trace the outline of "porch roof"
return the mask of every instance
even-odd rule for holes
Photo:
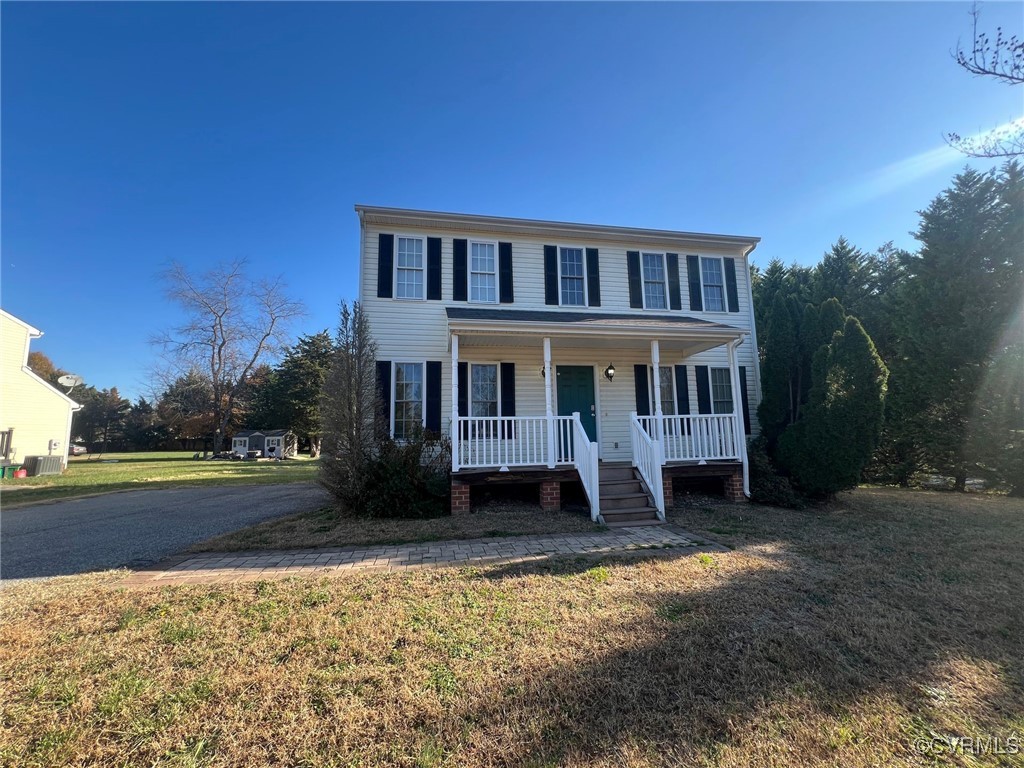
[[[747,330],[728,325],[681,315],[623,314],[576,311],[561,311],[494,309],[475,307],[447,307],[449,333],[461,335],[478,344],[502,346],[523,346],[535,344],[540,337],[551,337],[554,344],[559,339],[571,341],[571,346],[642,347],[657,339],[690,355],[748,335]]]

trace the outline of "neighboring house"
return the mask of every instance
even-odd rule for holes
[[[0,420],[0,429],[5,434],[2,440],[3,460],[9,464],[20,464],[29,456],[60,456],[62,466],[66,467],[73,413],[81,408],[79,404],[34,373],[28,366],[30,340],[42,337],[43,332],[0,309]]]
[[[758,429],[754,417],[760,392],[748,258],[760,238],[565,223],[358,206],[361,228],[360,297],[378,348],[378,381],[393,435],[399,439],[420,427],[452,435],[452,512],[468,510],[470,484],[516,477],[540,482],[542,507],[558,506],[561,480],[581,479],[595,520],[621,523],[661,519],[671,502],[672,476],[721,476],[726,495],[740,501],[748,495],[746,436]]]
[[[244,457],[248,451],[257,451],[259,456],[269,456],[269,448],[274,448],[276,457],[284,458],[296,455],[297,441],[295,434],[289,430],[283,429],[275,430],[243,430],[236,433],[232,439],[232,452]]]

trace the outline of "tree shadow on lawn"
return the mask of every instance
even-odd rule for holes
[[[961,534],[981,537],[974,546],[948,531],[942,514],[911,515],[880,509],[811,514],[758,508],[766,517],[733,538],[734,552],[695,559],[705,571],[687,579],[671,559],[653,562],[655,584],[622,590],[627,609],[590,623],[592,635],[570,641],[559,663],[521,669],[517,684],[449,714],[444,731],[466,722],[478,724],[484,742],[503,740],[502,765],[552,765],[580,762],[693,764],[743,745],[742,763],[767,750],[795,765],[835,760],[842,753],[844,765],[876,764],[881,752],[892,762],[915,764],[925,758],[914,750],[913,738],[959,726],[962,735],[1009,735],[1024,728],[1024,675],[1020,642],[1024,631],[1021,515],[1004,510],[961,520]],[[530,574],[591,573],[610,588],[631,580],[629,570],[581,559],[490,570],[488,578]],[[697,523],[724,517],[720,509]]]

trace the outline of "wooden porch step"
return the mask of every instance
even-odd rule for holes
[[[642,485],[639,479],[633,479],[631,480],[623,480],[601,481],[599,484],[599,493],[602,498],[612,495],[627,493],[643,493]]]
[[[644,506],[640,507],[623,508],[614,510],[606,510],[602,509],[601,514],[607,524],[619,522],[649,520],[653,520],[659,522],[656,510],[650,507]]]
[[[598,473],[600,482],[609,481],[618,481],[631,480],[635,479],[635,475],[633,467],[628,464],[602,464],[599,468]]]
[[[654,519],[631,520],[614,522],[606,519],[605,525],[609,528],[641,527],[648,526],[663,525],[663,523],[655,517]]]
[[[632,493],[627,493],[604,495],[600,496],[600,507],[602,511],[606,511],[613,512],[620,509],[635,508],[649,508],[649,500],[647,494],[643,492],[634,492]]]

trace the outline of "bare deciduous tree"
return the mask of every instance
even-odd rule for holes
[[[244,259],[220,264],[200,275],[190,273],[181,263],[173,262],[163,275],[169,299],[181,308],[184,322],[152,340],[164,352],[167,374],[174,376],[193,370],[208,378],[212,393],[211,407],[214,418],[214,452],[219,451],[228,424],[236,408],[237,400],[254,368],[263,360],[274,355],[288,343],[288,326],[304,313],[303,305],[287,296],[282,279],[256,280],[246,275]]]
[[[960,67],[975,76],[991,78],[1008,85],[1017,86],[1024,84],[1024,42],[1015,35],[1006,37],[1001,28],[997,27],[994,39],[978,29],[979,9],[975,4],[971,11],[973,23],[973,42],[969,52],[959,43],[952,56]],[[950,145],[969,156],[991,158],[1024,156],[1024,119],[1017,119],[986,133],[975,136],[965,136],[955,133],[947,134],[947,140]]]

